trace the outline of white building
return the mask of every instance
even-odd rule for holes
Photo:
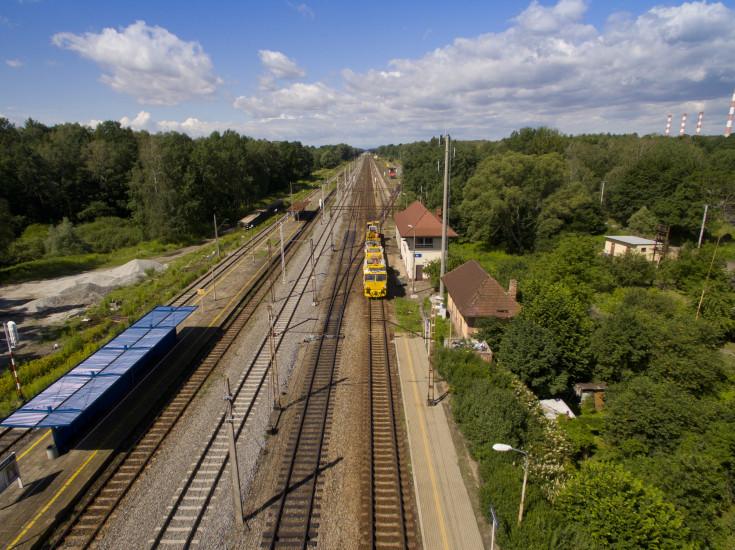
[[[399,251],[407,273],[410,279],[423,280],[423,269],[426,264],[435,259],[440,259],[441,253],[442,229],[442,222],[439,217],[426,209],[419,201],[416,201],[403,211],[396,213],[394,217],[396,228],[396,241],[399,245]],[[458,234],[447,226],[447,238],[457,238]]]
[[[627,251],[643,254],[647,260],[652,261],[656,244],[656,241],[634,236],[605,236],[605,243],[604,254],[614,257],[624,255]]]

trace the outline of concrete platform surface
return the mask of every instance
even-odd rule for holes
[[[395,340],[414,479],[424,549],[466,550],[483,549],[483,543],[468,494],[463,481],[443,406],[427,406],[428,373],[429,363],[423,338],[396,336]]]

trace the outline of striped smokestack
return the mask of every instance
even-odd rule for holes
[[[727,122],[725,136],[728,137],[730,136],[733,122],[733,117],[735,113],[735,92],[734,92]]]
[[[687,113],[684,113],[683,115],[680,132],[679,136],[683,136],[685,132],[685,128],[687,116]]]
[[[667,120],[665,136],[667,137],[670,135],[670,131],[672,116],[670,113]]]
[[[697,126],[696,135],[699,136],[701,132],[701,127],[703,116],[703,112],[700,112],[699,115]]]

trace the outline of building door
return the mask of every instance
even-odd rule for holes
[[[416,272],[416,280],[423,280],[423,278],[422,265],[417,265],[415,266]]]

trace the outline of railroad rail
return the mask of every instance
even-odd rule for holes
[[[384,300],[368,300],[369,341],[368,346],[369,377],[367,402],[370,431],[369,448],[366,457],[364,492],[367,496],[363,514],[362,548],[397,548],[402,549],[415,548],[416,529],[414,519],[409,512],[411,491],[410,480],[406,468],[407,461],[404,443],[405,439],[400,422],[400,391],[395,368],[391,358]]]
[[[327,450],[331,420],[331,392],[338,366],[340,335],[344,313],[350,293],[362,265],[365,216],[360,204],[364,199],[364,192],[358,192],[345,235],[344,244],[340,249],[336,279],[330,299],[321,337],[308,362],[309,367],[304,386],[303,394],[288,444],[276,490],[277,497],[269,510],[268,526],[262,537],[261,546],[270,548],[297,547],[305,548],[314,544],[317,539],[320,520],[320,474],[327,465]],[[363,178],[368,171],[367,164],[363,163]]]
[[[215,343],[158,417],[143,430],[140,439],[125,452],[120,454],[99,484],[99,488],[88,498],[82,510],[56,540],[52,547],[76,548],[88,548],[106,521],[122,500],[175,425],[185,412],[197,393],[253,314],[273,284],[272,275],[280,268],[280,257],[274,255],[270,260],[270,264],[223,323]],[[310,225],[303,225],[299,232],[285,244],[286,254],[289,259],[297,250],[300,237],[314,221]],[[233,265],[234,261],[222,266],[221,271]],[[178,303],[185,303],[194,293],[184,292],[189,298]],[[262,242],[269,237],[269,232],[265,231]],[[197,281],[190,288],[196,288]],[[248,251],[253,249],[246,245]],[[242,253],[236,258],[241,259]],[[207,274],[204,279],[211,276]]]
[[[226,414],[223,414],[212,431],[196,463],[189,472],[173,504],[150,542],[151,549],[163,546],[167,548],[178,547],[187,548],[196,541],[197,531],[203,519],[218,483],[225,471],[229,456],[226,421]],[[257,399],[267,385],[272,365],[268,335],[261,340],[258,349],[245,372],[237,382],[233,395],[234,429],[236,440],[247,429],[250,416]],[[304,262],[298,276],[291,286],[285,299],[278,301],[271,307],[275,309],[274,346],[278,350],[302,300],[309,296],[308,287],[314,275],[314,263]],[[328,233],[325,229],[320,236],[316,247],[327,248]]]

